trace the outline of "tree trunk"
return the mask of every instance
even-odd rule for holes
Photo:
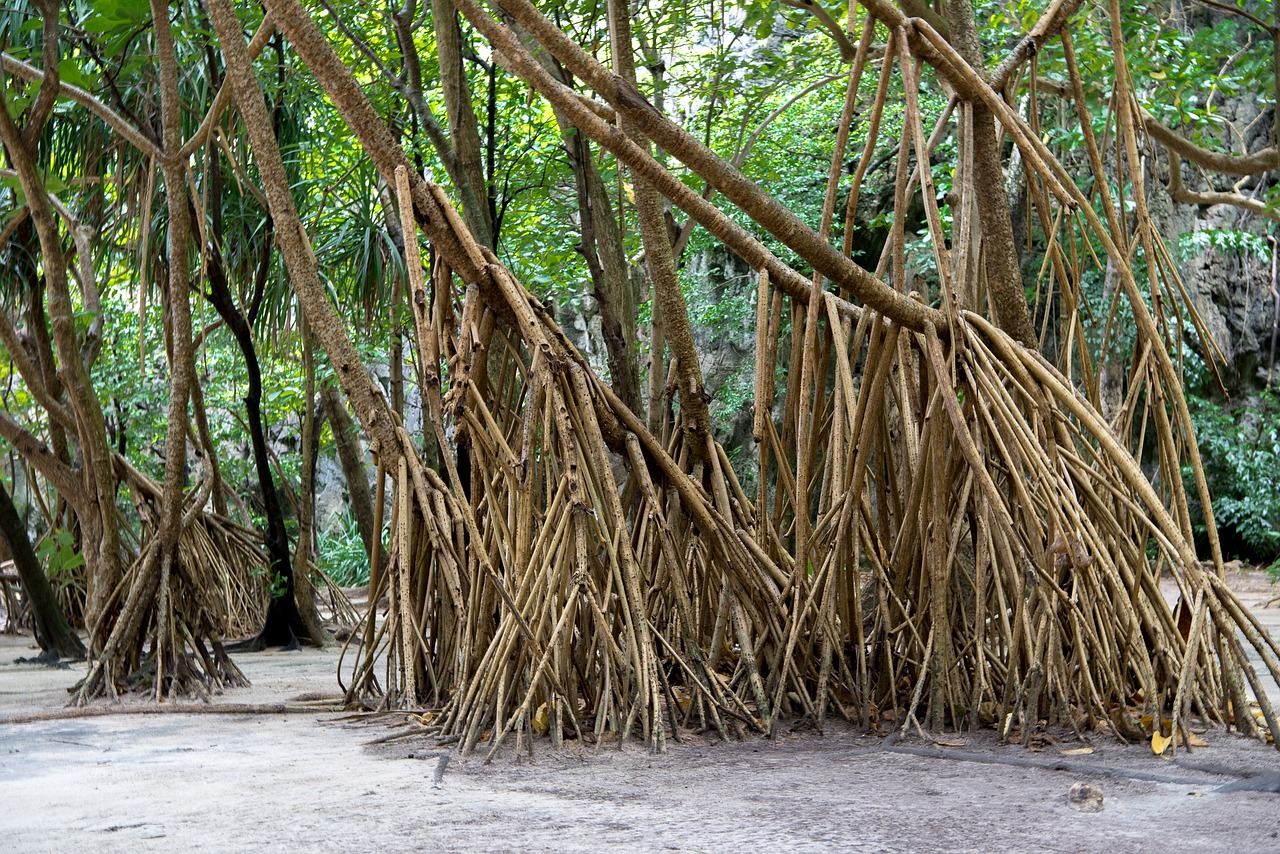
[[[277,226],[277,241],[312,333],[327,353],[346,394],[366,430],[382,446],[380,451],[388,460],[397,458],[399,443],[384,397],[365,370],[343,322],[330,302],[318,274],[318,264],[290,193],[290,187],[260,85],[255,77],[241,29],[230,0],[209,0],[208,6],[226,62],[228,79],[233,85],[240,112],[252,144],[272,216]],[[273,4],[272,12],[297,48],[298,41],[282,22],[299,19],[306,14],[299,8],[284,7],[282,17]]]
[[[476,200],[474,213],[469,208],[463,212],[468,225],[479,243],[492,249],[495,245],[494,223],[489,209],[478,125],[463,61],[461,31],[456,10],[451,0],[431,0],[440,76],[448,120],[449,133],[461,178],[469,183],[471,193]]]
[[[295,600],[295,582],[285,521],[267,451],[266,432],[261,410],[261,369],[250,323],[238,305],[227,281],[221,248],[223,241],[221,218],[215,208],[208,278],[209,291],[206,296],[233,335],[244,359],[248,381],[244,403],[258,485],[262,497],[265,520],[264,543],[270,563],[270,571],[275,582],[263,629],[249,646],[256,649],[266,646],[296,647],[299,638],[308,639],[317,644],[323,644],[325,635],[316,636],[307,625]],[[215,157],[210,167],[215,198],[220,198],[221,162]],[[270,239],[262,243],[264,254],[270,254]],[[259,265],[259,270],[265,271],[267,265]]]
[[[579,250],[586,261],[600,313],[612,388],[634,413],[642,414],[637,348],[636,309],[637,297],[614,209],[586,137],[574,125],[564,111],[553,105],[553,110],[574,175],[582,240]],[[565,86],[572,88],[572,78],[546,51],[534,50],[534,56],[546,72]],[[520,33],[526,44],[532,45],[527,33]]]
[[[302,361],[305,375],[304,414],[301,442],[301,478],[298,515],[299,530],[294,557],[294,570],[297,606],[308,636],[323,647],[329,643],[330,635],[324,626],[316,605],[315,587],[311,577],[310,566],[313,553],[315,495],[315,475],[318,446],[319,423],[317,416],[314,362],[311,355],[311,342],[305,319],[300,322],[300,333],[302,344]]]
[[[276,646],[296,647],[298,637],[307,637],[307,632],[294,600],[294,579],[284,518],[271,468],[261,407],[261,370],[250,326],[236,304],[224,278],[219,264],[211,264],[209,268],[210,301],[233,335],[244,359],[248,382],[243,400],[257,479],[262,498],[265,521],[264,544],[270,563],[270,570],[277,580],[264,625],[253,647]]]
[[[655,303],[659,308],[668,342],[676,362],[683,422],[690,452],[699,460],[707,453],[711,430],[710,418],[699,361],[686,306],[678,279],[671,240],[664,211],[662,198],[652,182],[633,174],[637,212]],[[610,29],[615,71],[622,80],[634,88],[636,82],[628,6],[619,0],[609,0]],[[636,143],[647,149],[649,142],[630,119],[620,115],[621,129]]]
[[[24,129],[19,130],[7,112],[0,110],[0,135],[27,199],[29,212],[36,230],[42,256],[49,313],[58,360],[58,376],[66,389],[78,428],[82,460],[77,472],[81,488],[64,496],[74,507],[81,524],[81,540],[86,566],[87,591],[86,620],[91,628],[91,648],[106,636],[110,621],[109,602],[122,574],[115,502],[115,483],[112,459],[101,406],[81,354],[61,235],[37,165],[39,137],[59,88],[57,34],[59,7],[53,0],[41,0],[37,3],[44,19],[44,79]]]
[[[4,484],[0,481],[0,534],[8,544],[23,590],[31,607],[35,625],[35,636],[45,656],[53,662],[63,659],[83,659],[86,654],[85,647],[58,605],[54,591],[36,556],[23,523]]]
[[[1011,214],[1004,189],[1006,183],[1001,152],[1001,135],[997,135],[995,118],[985,104],[974,102],[971,110],[974,178],[981,231],[981,249],[987,286],[995,321],[1005,331],[1025,346],[1036,349],[1037,339],[1028,309],[1012,227]],[[972,0],[947,0],[945,14],[951,33],[951,41],[963,58],[982,74],[984,67],[976,27]],[[977,306],[963,306],[977,311]]]
[[[575,178],[582,237],[580,250],[586,260],[593,284],[595,298],[600,309],[603,336],[612,385],[621,400],[635,413],[642,414],[638,365],[636,351],[636,299],[621,240],[607,192],[584,136],[557,113]]]
[[[372,562],[375,540],[381,533],[375,529],[372,494],[369,487],[364,450],[361,445],[358,428],[349,412],[338,388],[331,383],[326,383],[321,390],[321,402],[333,433],[340,463],[347,483],[350,506],[366,551]]]

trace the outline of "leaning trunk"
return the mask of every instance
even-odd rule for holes
[[[85,647],[58,605],[54,591],[42,569],[30,541],[25,527],[4,484],[0,481],[0,534],[8,544],[24,592],[30,605],[34,619],[36,639],[45,655],[54,660],[85,658]]]

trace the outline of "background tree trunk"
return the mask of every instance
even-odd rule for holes
[[[361,445],[359,430],[349,412],[338,388],[331,383],[324,383],[321,392],[321,401],[325,415],[331,426],[339,459],[347,484],[350,507],[370,561],[374,559],[374,544],[381,532],[375,530],[373,501],[365,461],[365,452]]]
[[[84,645],[58,605],[54,591],[37,558],[25,527],[4,484],[0,481],[0,534],[7,543],[34,619],[35,637],[45,655],[53,661],[64,659],[83,659],[87,653]]]

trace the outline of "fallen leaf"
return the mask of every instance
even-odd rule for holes
[[[1081,747],[1059,750],[1060,755],[1068,756],[1087,755],[1095,752],[1095,748],[1090,746],[1083,747]]]
[[[531,727],[537,735],[544,735],[548,730],[548,715],[547,706],[544,702],[538,708],[531,720]]]
[[[948,741],[946,740],[934,739],[933,744],[937,746],[946,747],[962,747],[966,746],[966,741]]]
[[[1172,742],[1172,739],[1163,735],[1159,731],[1152,733],[1151,742],[1151,748],[1153,753],[1158,756],[1163,754]]]

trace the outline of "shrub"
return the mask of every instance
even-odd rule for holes
[[[354,516],[348,511],[342,514],[336,526],[318,535],[318,562],[321,569],[331,581],[341,587],[353,587],[368,584],[370,579],[369,559]]]
[[[1216,520],[1223,535],[1224,550],[1246,560],[1270,564],[1273,573],[1280,573],[1280,400],[1270,391],[1264,392],[1257,407],[1241,406],[1233,411],[1199,398],[1189,398],[1206,474],[1213,497]],[[1190,468],[1183,472],[1190,493],[1195,494]]]

